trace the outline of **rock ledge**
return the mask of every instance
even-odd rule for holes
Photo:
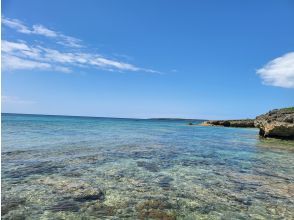
[[[242,120],[210,120],[202,123],[201,125],[208,126],[217,126],[234,127],[254,127],[254,120],[252,119],[246,119]]]
[[[267,113],[256,117],[255,121],[254,122],[255,127],[259,128],[260,130],[259,135],[265,137],[270,137],[286,139],[294,139],[294,108],[287,108],[283,109],[276,109],[271,111]]]
[[[236,127],[244,127],[248,128],[255,127],[260,129],[259,134],[263,137],[270,137],[284,139],[294,139],[294,107],[290,107],[292,108],[277,109],[270,111],[267,113],[256,117],[256,119],[232,120],[212,120],[203,122],[201,125],[206,126],[215,126]]]

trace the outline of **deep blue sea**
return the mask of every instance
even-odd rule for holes
[[[2,219],[206,219],[294,219],[294,142],[259,138],[257,129],[241,128],[211,127],[195,125],[189,126],[186,120],[153,120],[34,115],[2,114]],[[196,125],[202,121],[192,121]]]

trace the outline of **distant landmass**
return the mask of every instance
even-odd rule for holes
[[[162,120],[177,121],[179,120],[184,121],[205,121],[208,119],[193,119],[179,118],[149,118],[146,120]]]

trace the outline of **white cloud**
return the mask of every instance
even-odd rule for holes
[[[110,59],[105,58],[98,54],[89,53],[73,52],[62,52],[55,49],[46,48],[42,46],[38,45],[35,46],[29,45],[24,42],[15,42],[3,40],[2,43],[2,53],[3,51],[2,61],[3,69],[6,70],[36,69],[49,70],[54,70],[64,72],[70,72],[71,67],[78,66],[78,67],[97,68],[103,69],[111,71],[115,70],[122,71],[134,71],[132,72],[140,71],[152,73],[158,73],[157,71],[149,69],[140,68],[131,64]]]
[[[14,50],[29,50],[29,48],[26,44],[19,42],[12,42],[4,40],[2,40],[2,49],[1,47],[3,53],[4,52],[12,52]]]
[[[28,43],[24,41],[12,41],[2,40],[2,64],[4,70],[38,69],[47,70],[53,70],[61,72],[71,72],[72,67],[87,68],[97,68],[112,71],[127,71],[138,72],[138,71],[150,73],[160,73],[160,72],[150,69],[138,67],[132,64],[106,57],[96,53],[86,52],[86,48],[82,45],[82,41],[78,39],[49,29],[42,25],[33,25],[31,28],[25,25],[20,20],[6,18],[2,18],[2,23],[20,33],[41,35],[48,38],[54,38],[56,43],[66,46],[66,48],[54,49],[47,47],[43,47],[44,43],[40,42],[37,44]]]
[[[2,58],[2,65],[5,70],[10,70],[29,69],[50,69],[51,67],[51,65],[47,63],[43,63],[29,60],[20,58],[12,55],[4,55]]]
[[[58,37],[58,33],[56,33],[56,32],[49,29],[41,25],[33,25],[33,29],[32,33],[42,35],[48,37]]]
[[[71,72],[71,70],[69,68],[61,66],[55,65],[53,65],[49,63],[34,61],[27,59],[21,58],[16,56],[4,54],[2,57],[2,68],[5,70],[11,71],[16,70],[48,70],[67,73]]]
[[[57,43],[62,45],[65,46],[76,48],[80,48],[85,47],[82,44],[82,40],[72,37],[61,34],[60,37],[64,40],[57,41]]]
[[[31,27],[29,27],[25,25],[19,20],[15,19],[11,19],[3,17],[2,16],[2,21],[3,25],[13,29],[17,31],[18,32],[25,34],[32,34],[39,35],[52,38],[56,38],[57,39],[57,43],[70,47],[79,48],[84,47],[81,45],[82,41],[73,37],[67,36],[63,34],[50,29],[42,25],[38,24],[34,25]]]
[[[27,34],[30,34],[32,31],[20,21],[16,19],[10,19],[2,17],[2,21],[3,25],[5,25],[13,29],[14,29],[19,32]]]
[[[12,54],[16,53],[15,52],[19,54],[20,52],[23,56],[27,56],[33,58],[38,58],[40,55],[40,50],[37,48],[31,48],[26,44],[23,42],[14,42],[3,40],[2,41],[2,47],[1,49],[3,53]]]
[[[18,97],[14,96],[10,96],[2,95],[1,99],[2,103],[7,104],[34,104],[35,102],[33,101],[23,100]]]
[[[290,52],[269,62],[263,67],[257,70],[257,74],[259,74],[262,79],[264,84],[269,85],[286,88],[294,88],[294,52]]]
[[[47,62],[44,58],[42,62],[42,53],[41,49],[32,47],[30,47],[26,44],[23,42],[12,42],[3,40],[2,43],[2,66],[3,70],[7,70],[11,71],[16,70],[31,70],[35,69],[44,70],[49,70],[61,72],[66,72],[66,73],[70,72],[70,69],[66,67],[56,65],[52,65],[52,64]]]

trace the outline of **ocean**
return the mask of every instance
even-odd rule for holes
[[[189,126],[186,120],[127,119],[86,117],[10,114],[2,114],[2,219],[294,219],[294,142],[290,141],[259,138],[257,129],[248,128],[207,127],[195,125]],[[202,120],[194,120],[193,124],[200,124]]]

